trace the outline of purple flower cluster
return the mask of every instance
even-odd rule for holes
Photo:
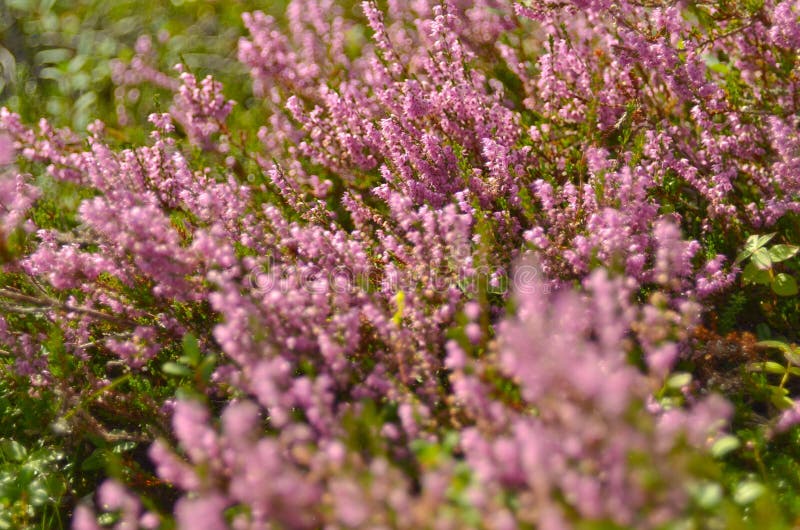
[[[155,440],[148,451],[160,478],[181,492],[173,514],[180,529],[355,528],[568,528],[579,519],[654,529],[685,514],[692,507],[691,485],[705,479],[694,464],[724,428],[731,411],[722,397],[684,395],[682,404],[656,399],[700,318],[703,300],[730,287],[739,271],[721,254],[697,241],[714,227],[767,227],[800,208],[797,63],[790,75],[780,75],[784,57],[800,46],[797,3],[764,1],[760,16],[738,17],[705,7],[703,22],[680,3],[575,1],[514,5],[503,0],[390,2],[385,13],[368,0],[358,15],[329,0],[293,0],[285,24],[259,12],[247,14],[237,57],[249,70],[264,126],[240,145],[234,105],[219,81],[178,68],[179,80],[145,67],[152,43],[144,38],[130,67],[117,63],[114,76],[124,90],[146,81],[174,91],[168,114],[152,114],[147,145],[119,149],[96,122],[85,139],[42,122],[32,129],[5,108],[0,113],[0,248],[19,229],[25,242],[15,255],[1,256],[0,309],[59,328],[66,352],[83,362],[73,385],[64,385],[65,403],[78,403],[110,386],[112,376],[90,368],[97,358],[141,375],[169,359],[186,334],[196,335],[203,356],[219,355],[221,362],[200,392],[229,402],[218,418],[200,401],[178,400],[171,409],[172,437]],[[0,347],[15,352],[19,375],[51,382],[44,334],[0,318]],[[116,528],[157,528],[161,520],[118,482],[106,482],[98,492],[98,509],[120,513]],[[82,191],[69,228],[36,214],[44,182]],[[99,528],[90,507],[75,511],[75,529]]]
[[[684,443],[701,449],[714,440],[731,410],[723,399],[713,395],[684,409],[665,409],[646,405],[675,357],[675,343],[665,338],[688,328],[694,309],[684,304],[682,315],[660,306],[657,297],[639,309],[628,304],[628,291],[621,280],[609,280],[601,269],[585,279],[588,297],[567,291],[552,297],[525,297],[519,300],[518,318],[501,323],[498,332],[499,345],[491,365],[481,359],[470,360],[458,346],[452,346],[448,359],[453,370],[455,395],[475,418],[475,425],[462,431],[462,443],[467,460],[488,491],[517,491],[520,505],[514,519],[548,528],[571,528],[569,512],[584,520],[608,520],[626,527],[655,528],[675,518],[688,503],[687,485],[693,480],[686,463],[674,457]],[[497,367],[518,385],[520,401],[513,407],[491,406],[491,389],[475,376]],[[632,331],[645,350],[649,373],[644,373],[627,362],[626,352]],[[553,497],[562,498],[568,510],[553,503]],[[660,484],[646,484],[656,476]]]

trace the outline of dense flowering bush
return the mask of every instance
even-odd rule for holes
[[[256,529],[279,528],[650,528],[782,524],[800,512],[784,481],[778,501],[763,493],[778,467],[766,467],[758,449],[792,442],[791,363],[785,368],[724,333],[763,326],[789,341],[797,330],[797,299],[773,296],[751,311],[763,292],[735,298],[743,260],[737,252],[752,233],[778,232],[785,248],[767,258],[791,278],[800,209],[800,61],[800,4],[795,2],[419,1],[353,5],[327,0],[293,0],[282,21],[260,12],[246,13],[237,58],[251,73],[252,96],[233,102],[223,83],[181,64],[164,73],[152,38],[140,37],[132,61],[114,63],[122,126],[137,118],[123,103],[142,86],[158,87],[172,98],[144,122],[149,138],[135,143],[109,123],[93,122],[85,134],[40,122],[33,127],[7,108],[0,109],[0,345],[9,379],[30,398],[57,403],[48,419],[62,446],[78,454],[83,474],[71,475],[63,503],[76,530],[104,528]],[[774,399],[747,395],[776,365],[783,377]],[[737,446],[747,438],[743,454],[715,462]],[[742,353],[713,356],[717,342]],[[787,451],[780,469],[796,466]]]

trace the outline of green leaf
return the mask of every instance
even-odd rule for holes
[[[737,256],[734,262],[734,264],[738,264],[744,261],[751,256],[752,256],[753,252],[751,251],[741,251]]]
[[[751,238],[754,237],[755,241],[754,242],[754,251],[762,247],[772,239],[773,239],[778,232],[773,232],[773,233],[757,236],[751,236]],[[748,240],[749,241],[750,237]]]
[[[162,369],[165,374],[181,377],[190,377],[192,373],[191,369],[185,365],[173,362],[167,362],[162,365]]]
[[[798,246],[792,245],[778,244],[780,245],[775,245],[769,249],[769,252],[772,262],[779,262],[784,261],[791,258],[797,254],[800,249]]]
[[[771,280],[769,271],[760,269],[752,262],[749,262],[743,271],[742,276],[745,283],[752,283],[756,284],[769,285]]]
[[[739,448],[741,444],[738,438],[732,435],[726,435],[717,440],[711,447],[711,454],[716,458],[720,458],[733,451]]]
[[[699,506],[705,509],[711,509],[718,505],[722,498],[723,493],[722,488],[718,483],[712,482],[705,482],[707,483],[698,484],[691,488],[693,497]]]
[[[106,512],[108,513],[103,513],[97,516],[97,523],[103,526],[109,526],[114,523],[119,519],[119,515],[114,512]]]
[[[667,382],[667,387],[673,389],[679,389],[684,387],[690,383],[692,379],[692,375],[690,373],[680,372],[676,373],[669,378]]]
[[[751,503],[765,493],[766,489],[761,483],[754,481],[743,481],[738,485],[734,494],[734,499],[736,503],[743,505]]]
[[[795,296],[798,292],[798,286],[795,279],[787,274],[783,273],[779,273],[773,278],[771,285],[773,291],[780,296]]]
[[[24,446],[14,440],[7,440],[0,441],[0,450],[5,459],[13,461],[20,462],[25,459],[27,452]]]
[[[770,254],[768,250],[763,248],[759,248],[752,256],[752,261],[759,269],[766,270],[770,269],[772,265]]]
[[[731,71],[731,67],[727,63],[723,63],[718,60],[710,54],[708,54],[705,59],[706,64],[709,69],[725,76]]]
[[[783,387],[774,385],[767,385],[766,389],[767,388],[773,396],[788,396],[789,390]]]
[[[786,368],[782,365],[778,363],[771,361],[764,362],[752,363],[747,366],[747,370],[752,371],[760,372],[764,372],[774,374],[782,375],[786,372]]]
[[[775,340],[763,340],[765,341],[760,341],[755,344],[757,347],[777,349],[783,352],[788,353],[792,353],[792,347],[788,344],[784,342]]]
[[[45,504],[50,500],[50,496],[43,484],[40,480],[35,480],[28,486],[29,502],[34,506],[41,506]]]
[[[405,307],[405,295],[404,291],[398,291],[395,296],[395,301],[397,309],[391,320],[396,325],[400,325],[402,320]]]
[[[201,361],[202,356],[197,338],[192,333],[187,333],[183,338],[182,343],[182,347],[184,355],[188,360],[187,365],[196,366]]]
[[[98,448],[93,451],[91,455],[84,460],[81,464],[81,470],[86,471],[92,471],[104,469],[108,459],[106,449]]]
[[[213,373],[216,366],[217,356],[212,354],[206,357],[200,365],[198,369],[200,376],[204,382],[208,383]]]
[[[792,409],[795,404],[793,400],[786,396],[780,396],[774,395],[770,398],[770,402],[778,409],[781,410],[785,410]]]
[[[738,264],[751,256],[773,238],[777,233],[771,233],[773,234],[761,235],[753,235],[746,240],[743,251],[736,257],[735,263]]]
[[[784,356],[786,359],[788,361],[796,366],[800,366],[800,354],[798,354],[796,350],[792,349],[794,350],[788,352],[784,352]]]
[[[767,386],[771,394],[770,397],[770,402],[777,408],[783,410],[794,407],[794,401],[790,398],[788,396],[789,391],[785,388],[772,385]]]
[[[131,450],[135,449],[138,443],[133,441],[124,441],[116,444],[112,447],[112,452],[117,454],[121,454]]]

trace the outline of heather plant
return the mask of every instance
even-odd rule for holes
[[[0,484],[1,525],[96,528],[550,528],[789,527],[799,515],[795,345],[800,313],[795,279],[798,204],[797,56],[800,39],[800,7],[796,3],[423,1],[376,3],[293,0],[283,13],[245,12],[236,50],[229,32],[202,46],[222,55],[188,55],[172,33],[111,35],[130,42],[107,47],[123,57],[98,62],[107,101],[95,107],[101,120],[88,120],[80,98],[69,121],[29,117],[42,109],[14,92],[0,112],[0,385],[6,394]],[[13,2],[11,31],[30,31],[69,15],[49,4],[36,19],[32,2]],[[74,59],[43,109],[61,110],[88,60]],[[208,33],[208,25],[182,22],[186,36]],[[231,12],[214,3],[215,26]]]

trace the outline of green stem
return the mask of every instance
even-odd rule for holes
[[[789,373],[790,367],[791,369],[792,363],[788,361],[785,371],[779,384],[779,388],[782,390],[787,382],[788,382]]]

